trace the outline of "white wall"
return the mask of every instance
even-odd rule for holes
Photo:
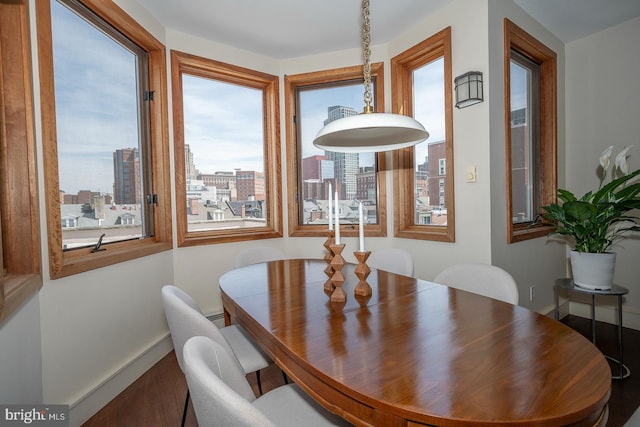
[[[22,306],[0,324],[0,400],[3,404],[36,404],[43,403],[42,386],[42,361],[40,323],[40,312],[39,295],[35,294],[21,305]]]
[[[640,168],[640,83],[639,79],[640,61],[640,17],[602,31],[566,45],[567,68],[567,88],[566,187],[580,195],[598,187],[596,169],[601,152],[610,145],[615,145],[614,156],[625,146],[636,145],[630,150],[632,170]],[[634,239],[627,239],[614,249],[617,254],[614,282],[630,289],[623,306],[623,321],[625,325],[640,330],[640,259],[640,236],[636,235]],[[615,323],[616,316],[612,309],[615,299],[598,299],[597,318]],[[591,315],[585,306],[572,305],[572,311],[587,317]]]

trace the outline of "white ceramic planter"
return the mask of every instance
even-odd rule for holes
[[[616,254],[611,252],[603,253],[583,253],[573,250],[570,253],[570,257],[574,283],[578,286],[593,290],[610,290],[612,285],[616,258]]]

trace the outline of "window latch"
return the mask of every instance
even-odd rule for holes
[[[156,207],[158,204],[158,198],[157,194],[147,194],[146,198],[147,200],[147,204],[154,204]]]
[[[143,97],[144,101],[153,101],[154,99],[154,92],[156,91],[144,91]]]
[[[103,239],[106,234],[103,233],[99,238],[98,241],[91,251],[91,253],[94,253],[100,251],[106,251],[106,248],[101,248],[102,243]]]

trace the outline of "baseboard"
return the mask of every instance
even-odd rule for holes
[[[618,324],[618,318],[617,307],[614,305],[599,304],[596,302],[595,316],[597,321],[600,321],[616,325]],[[640,313],[637,309],[625,307],[623,304],[622,314],[623,326],[624,327],[636,330],[640,330]],[[591,317],[591,308],[590,303],[571,301],[570,304],[570,314],[590,319]]]
[[[75,402],[70,405],[70,414],[69,427],[76,427],[80,426],[106,405],[155,364],[170,352],[173,348],[172,342],[169,333],[114,372]]]
[[[552,304],[542,309],[537,311],[539,313],[551,318],[556,319],[556,309],[555,304]],[[569,314],[569,305],[567,301],[560,303],[559,310],[559,319],[563,318]]]

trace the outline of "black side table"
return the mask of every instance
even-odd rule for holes
[[[606,358],[618,364],[620,371],[619,375],[613,375],[611,379],[624,379],[630,376],[630,371],[628,367],[623,364],[623,350],[622,327],[622,297],[630,292],[627,288],[613,284],[610,290],[593,290],[580,287],[575,285],[572,278],[562,278],[556,280],[555,287],[555,300],[556,310],[555,314],[556,320],[559,320],[559,293],[560,289],[591,295],[591,315],[592,341],[594,345],[596,344],[595,309],[595,295],[613,296],[617,297],[618,313],[618,331],[619,359],[605,355]]]

